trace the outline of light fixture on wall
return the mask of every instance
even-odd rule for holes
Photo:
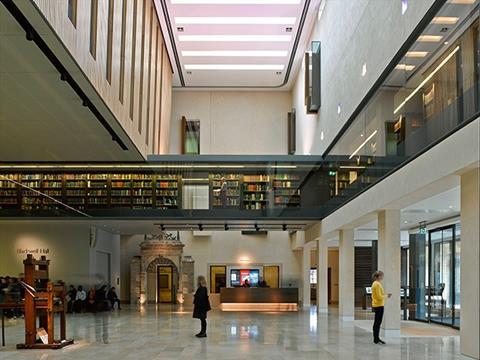
[[[410,95],[406,97],[404,101],[394,110],[394,114],[396,114],[414,95],[435,75],[456,53],[460,48],[461,47],[457,46],[427,77],[418,85]]]
[[[358,147],[350,156],[349,159],[353,158],[372,138],[376,135],[378,131],[376,130]]]

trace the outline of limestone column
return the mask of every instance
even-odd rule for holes
[[[461,295],[460,324],[460,342],[461,354],[467,359],[480,359],[479,328],[480,311],[479,308],[480,299],[479,278],[480,271],[479,260],[480,249],[479,244],[479,233],[480,225],[479,221],[480,213],[479,207],[480,191],[480,181],[479,168],[476,168],[466,173],[461,176],[461,219],[460,284]]]
[[[391,298],[386,298],[384,317],[382,324],[382,328],[385,336],[400,336],[401,309],[400,298],[401,276],[401,267],[400,260],[401,256],[400,227],[400,210],[381,210],[378,214],[378,268],[384,272],[384,278],[383,285],[386,294],[391,293]]]
[[[347,321],[354,321],[354,233],[353,229],[345,229],[339,231],[339,315],[342,320]]]
[[[311,257],[310,246],[306,244],[303,246],[302,267],[302,303],[304,307],[310,307],[310,279]]]
[[[320,238],[317,241],[317,281],[317,311],[320,313],[324,313],[328,312],[328,240]]]

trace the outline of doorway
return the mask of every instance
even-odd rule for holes
[[[172,303],[174,298],[173,293],[173,270],[172,266],[166,265],[157,266],[157,302],[162,303]]]
[[[459,290],[460,284],[459,272],[460,248],[460,238],[457,233],[455,224],[429,231],[428,255],[429,261],[427,296],[428,319],[433,322],[452,326],[459,327],[460,301],[460,294]]]

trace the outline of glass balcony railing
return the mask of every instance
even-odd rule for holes
[[[424,26],[413,34],[398,54],[323,156],[207,156],[203,155],[153,156],[146,163],[108,164],[0,164],[0,217],[67,217],[176,219],[181,220],[196,219],[246,220],[250,219],[293,220],[320,220],[409,161],[465,125],[479,117],[480,101],[480,67],[479,0],[473,1],[435,1],[435,12],[430,11],[421,22]]]
[[[334,157],[353,160],[360,167],[364,167],[364,171],[359,174],[357,180],[349,184],[334,198],[323,206],[333,210],[366,189],[456,131],[479,117],[480,103],[480,67],[479,0],[473,1],[437,1],[434,6],[438,6],[437,12],[430,12],[422,22],[424,27],[413,34],[391,64],[387,68],[375,86],[324,154],[325,162]]]

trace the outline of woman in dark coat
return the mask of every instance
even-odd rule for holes
[[[197,279],[198,288],[195,293],[194,298],[194,303],[193,318],[200,319],[201,323],[201,329],[200,333],[196,334],[196,337],[207,337],[206,333],[207,325],[206,319],[207,317],[207,312],[211,310],[211,308],[207,292],[206,281],[204,276],[199,276]]]

